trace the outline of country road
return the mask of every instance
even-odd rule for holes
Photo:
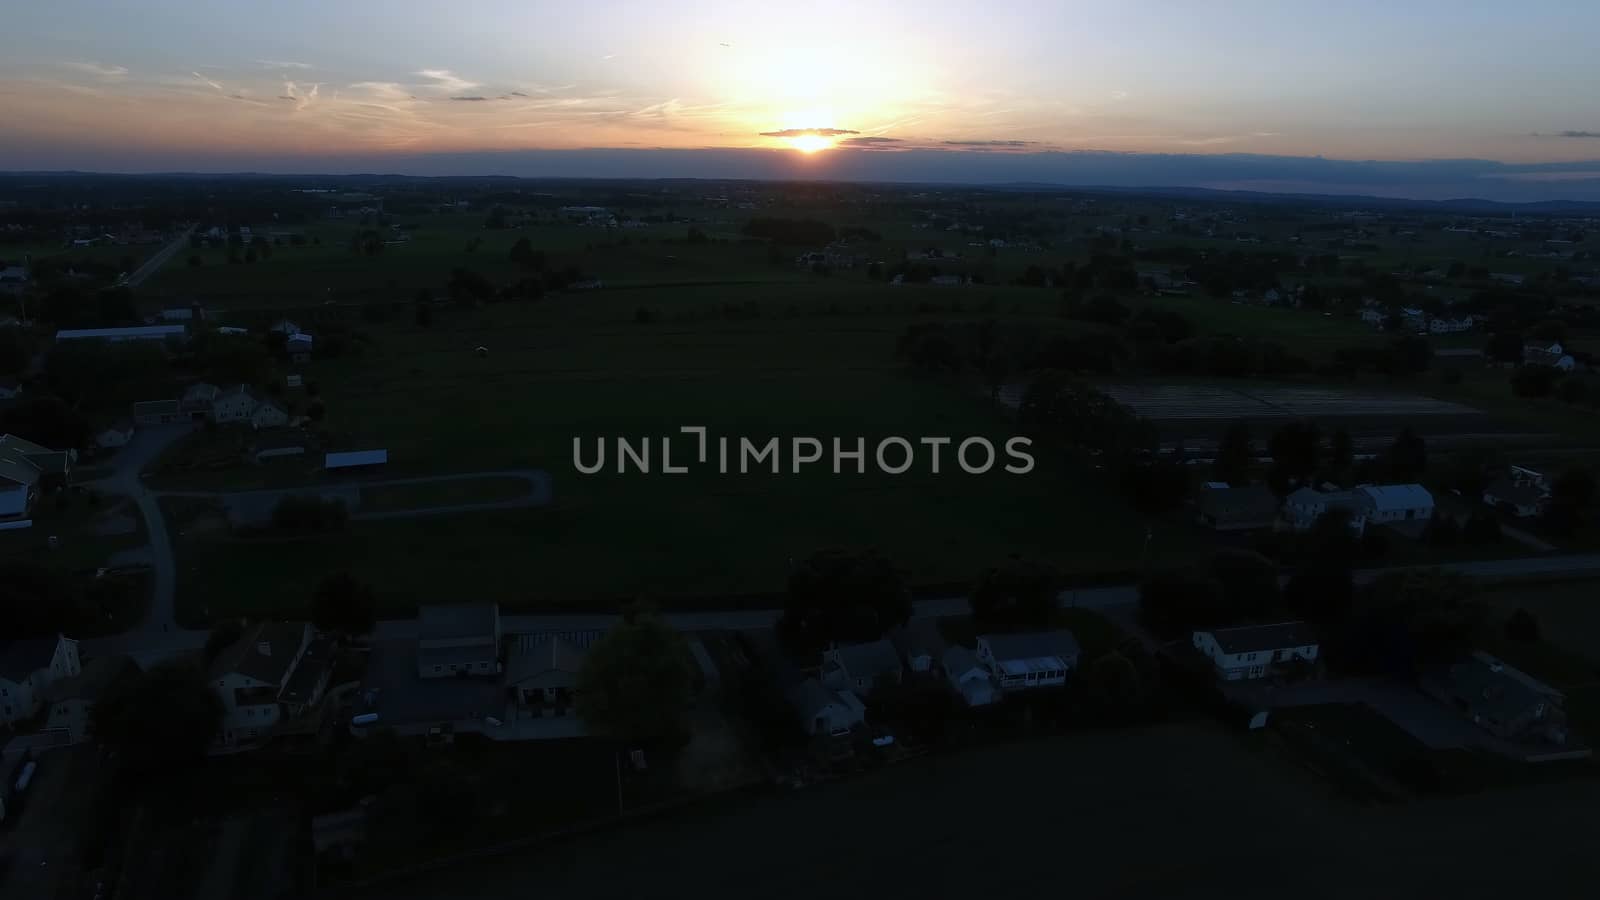
[[[180,235],[156,253],[127,278],[127,284],[131,287],[137,287],[154,274],[186,245],[193,230],[192,225]]]

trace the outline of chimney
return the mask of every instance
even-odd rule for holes
[[[272,656],[271,647],[271,643],[267,641],[259,641],[257,644],[257,650],[260,655],[268,657]]]

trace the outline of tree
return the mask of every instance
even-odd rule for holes
[[[1506,637],[1512,640],[1522,642],[1538,642],[1541,638],[1541,631],[1539,622],[1536,616],[1524,608],[1518,608],[1507,619],[1504,626],[1504,630]]]
[[[206,751],[219,732],[224,711],[222,703],[199,668],[179,663],[168,663],[157,666],[135,678],[116,682],[92,711],[96,737],[117,755],[123,766],[130,772],[145,774],[180,771],[201,763]]]
[[[1524,339],[1520,333],[1509,331],[1493,333],[1488,341],[1484,352],[1486,357],[1492,361],[1519,364],[1523,361],[1524,349]]]
[[[1424,439],[1407,427],[1402,430],[1389,449],[1387,459],[1390,475],[1396,482],[1415,482],[1420,478],[1427,466],[1427,454]]]
[[[1428,542],[1437,546],[1452,546],[1458,542],[1461,536],[1461,530],[1452,516],[1443,513],[1436,508],[1424,532],[1424,537]]]
[[[683,729],[683,719],[692,698],[692,659],[681,635],[648,611],[634,610],[590,648],[578,676],[577,711],[591,730],[623,742],[647,741],[679,736]]]
[[[1015,627],[1045,627],[1057,607],[1060,588],[1060,574],[1048,564],[1024,560],[1014,556],[1004,564],[986,569],[980,576],[969,598],[974,623],[984,627],[1010,628]]]
[[[1409,569],[1381,574],[1360,597],[1352,620],[1355,627],[1349,650],[1357,661],[1381,668],[1408,670],[1417,665],[1454,662],[1471,649],[1473,636],[1486,620],[1486,609],[1478,597],[1476,583],[1463,576],[1438,570]]]
[[[1349,567],[1316,561],[1309,568],[1293,575],[1284,588],[1284,602],[1295,614],[1308,621],[1320,624],[1336,624],[1344,622],[1349,617],[1354,595],[1354,585]]]
[[[76,449],[88,445],[92,435],[92,429],[86,417],[60,398],[52,395],[27,395],[13,405],[0,410],[0,433],[9,433],[46,447],[58,449]]]
[[[1557,392],[1559,399],[1568,404],[1575,405],[1583,403],[1588,397],[1589,393],[1588,387],[1582,379],[1574,377],[1569,377],[1561,382]]]
[[[778,633],[791,648],[801,652],[815,652],[830,643],[857,643],[880,639],[892,626],[906,622],[911,612],[910,598],[898,574],[888,560],[871,551],[863,552],[834,549],[819,551],[795,565],[790,575],[784,611],[778,625]]]
[[[207,667],[224,650],[235,643],[242,637],[243,627],[239,620],[225,620],[216,624],[209,633],[203,649],[203,662]]]
[[[1247,482],[1250,468],[1253,462],[1254,454],[1249,427],[1247,423],[1241,420],[1229,425],[1221,440],[1213,466],[1213,475],[1217,480],[1231,484],[1242,484]]]
[[[1275,431],[1269,440],[1269,451],[1273,459],[1273,468],[1279,478],[1300,482],[1310,477],[1316,470],[1320,445],[1320,436],[1315,423],[1296,421],[1285,424]]]
[[[1114,649],[1098,657],[1089,664],[1083,673],[1086,692],[1091,701],[1104,715],[1118,717],[1127,715],[1137,707],[1144,697],[1146,690],[1141,673],[1131,659]]]
[[[1567,338],[1567,326],[1564,321],[1557,319],[1546,319],[1535,324],[1531,330],[1532,336],[1537,340],[1544,343],[1564,342]]]
[[[1354,458],[1353,442],[1349,433],[1343,426],[1335,430],[1330,440],[1330,463],[1334,468],[1342,471],[1347,469],[1353,464]]]
[[[337,572],[324,577],[318,585],[312,597],[312,621],[322,631],[337,634],[347,639],[370,633],[375,623],[377,604],[376,595],[370,586],[356,579],[347,572]]]

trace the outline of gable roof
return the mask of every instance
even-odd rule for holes
[[[1197,632],[1212,634],[1222,652],[1232,655],[1243,652],[1254,652],[1314,645],[1319,644],[1316,636],[1307,624],[1300,620],[1275,624],[1238,627]]]
[[[878,675],[901,671],[900,658],[894,647],[888,640],[880,640],[867,643],[838,646],[835,651],[840,663],[852,678],[870,678]]]
[[[0,647],[0,678],[19,683],[26,680],[33,672],[48,668],[63,637],[59,636],[50,638],[38,638],[14,640]]]
[[[92,702],[98,701],[110,686],[123,678],[130,677],[139,671],[138,665],[129,657],[121,655],[99,657],[83,664],[79,675],[54,682],[45,693],[46,700],[53,703],[68,700],[86,700]]]
[[[186,402],[200,401],[209,402],[219,394],[220,390],[217,386],[209,383],[199,382],[186,387],[181,399]]]
[[[924,656],[938,658],[945,649],[946,643],[939,630],[937,621],[931,617],[920,616],[911,618],[904,626],[897,626],[891,633],[891,640],[899,651],[908,658]]]
[[[1485,498],[1492,496],[1498,502],[1507,502],[1516,506],[1538,507],[1546,499],[1547,493],[1536,484],[1528,483],[1518,483],[1509,477],[1502,477],[1489,486],[1484,491]]]
[[[40,468],[24,457],[0,453],[0,480],[12,482],[28,488],[38,483],[42,475]]]
[[[981,635],[979,639],[987,644],[996,661],[1031,659],[1045,657],[1060,657],[1068,659],[1078,656],[1081,652],[1080,645],[1071,631],[1062,629],[1052,631]]]
[[[418,607],[418,640],[454,640],[472,637],[493,637],[498,629],[498,605],[494,603],[484,604],[464,604],[422,605]]]
[[[1270,518],[1278,508],[1278,500],[1269,489],[1261,485],[1250,485],[1245,487],[1218,489],[1208,489],[1201,492],[1198,501],[1200,508],[1206,515],[1219,520]]]
[[[381,464],[388,463],[388,454],[386,448],[377,450],[333,452],[326,454],[324,468],[329,469],[357,466]]]
[[[974,653],[970,650],[960,645],[950,647],[944,652],[941,662],[943,667],[948,675],[962,676],[976,669],[986,672]]]
[[[178,414],[180,410],[180,401],[175,399],[165,400],[139,401],[133,403],[133,413],[136,417],[144,415],[165,415]]]
[[[1384,511],[1426,508],[1434,505],[1432,494],[1419,484],[1412,483],[1391,485],[1365,485],[1357,488],[1357,492],[1365,495],[1372,503],[1376,511]]]
[[[213,677],[237,674],[274,685],[281,686],[303,645],[309,638],[309,625],[304,622],[265,622],[256,624],[245,630],[239,640],[222,651],[211,664],[211,673]]]
[[[589,648],[600,632],[579,634],[552,634],[546,633],[518,635],[509,650],[506,668],[506,680],[508,684],[525,682],[530,680],[569,683],[574,682],[586,659]]]

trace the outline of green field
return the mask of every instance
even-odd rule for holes
[[[485,477],[434,482],[423,482],[373,485],[360,490],[360,513],[384,513],[458,505],[488,503],[520,499],[529,495],[530,485],[525,479],[514,477]]]

